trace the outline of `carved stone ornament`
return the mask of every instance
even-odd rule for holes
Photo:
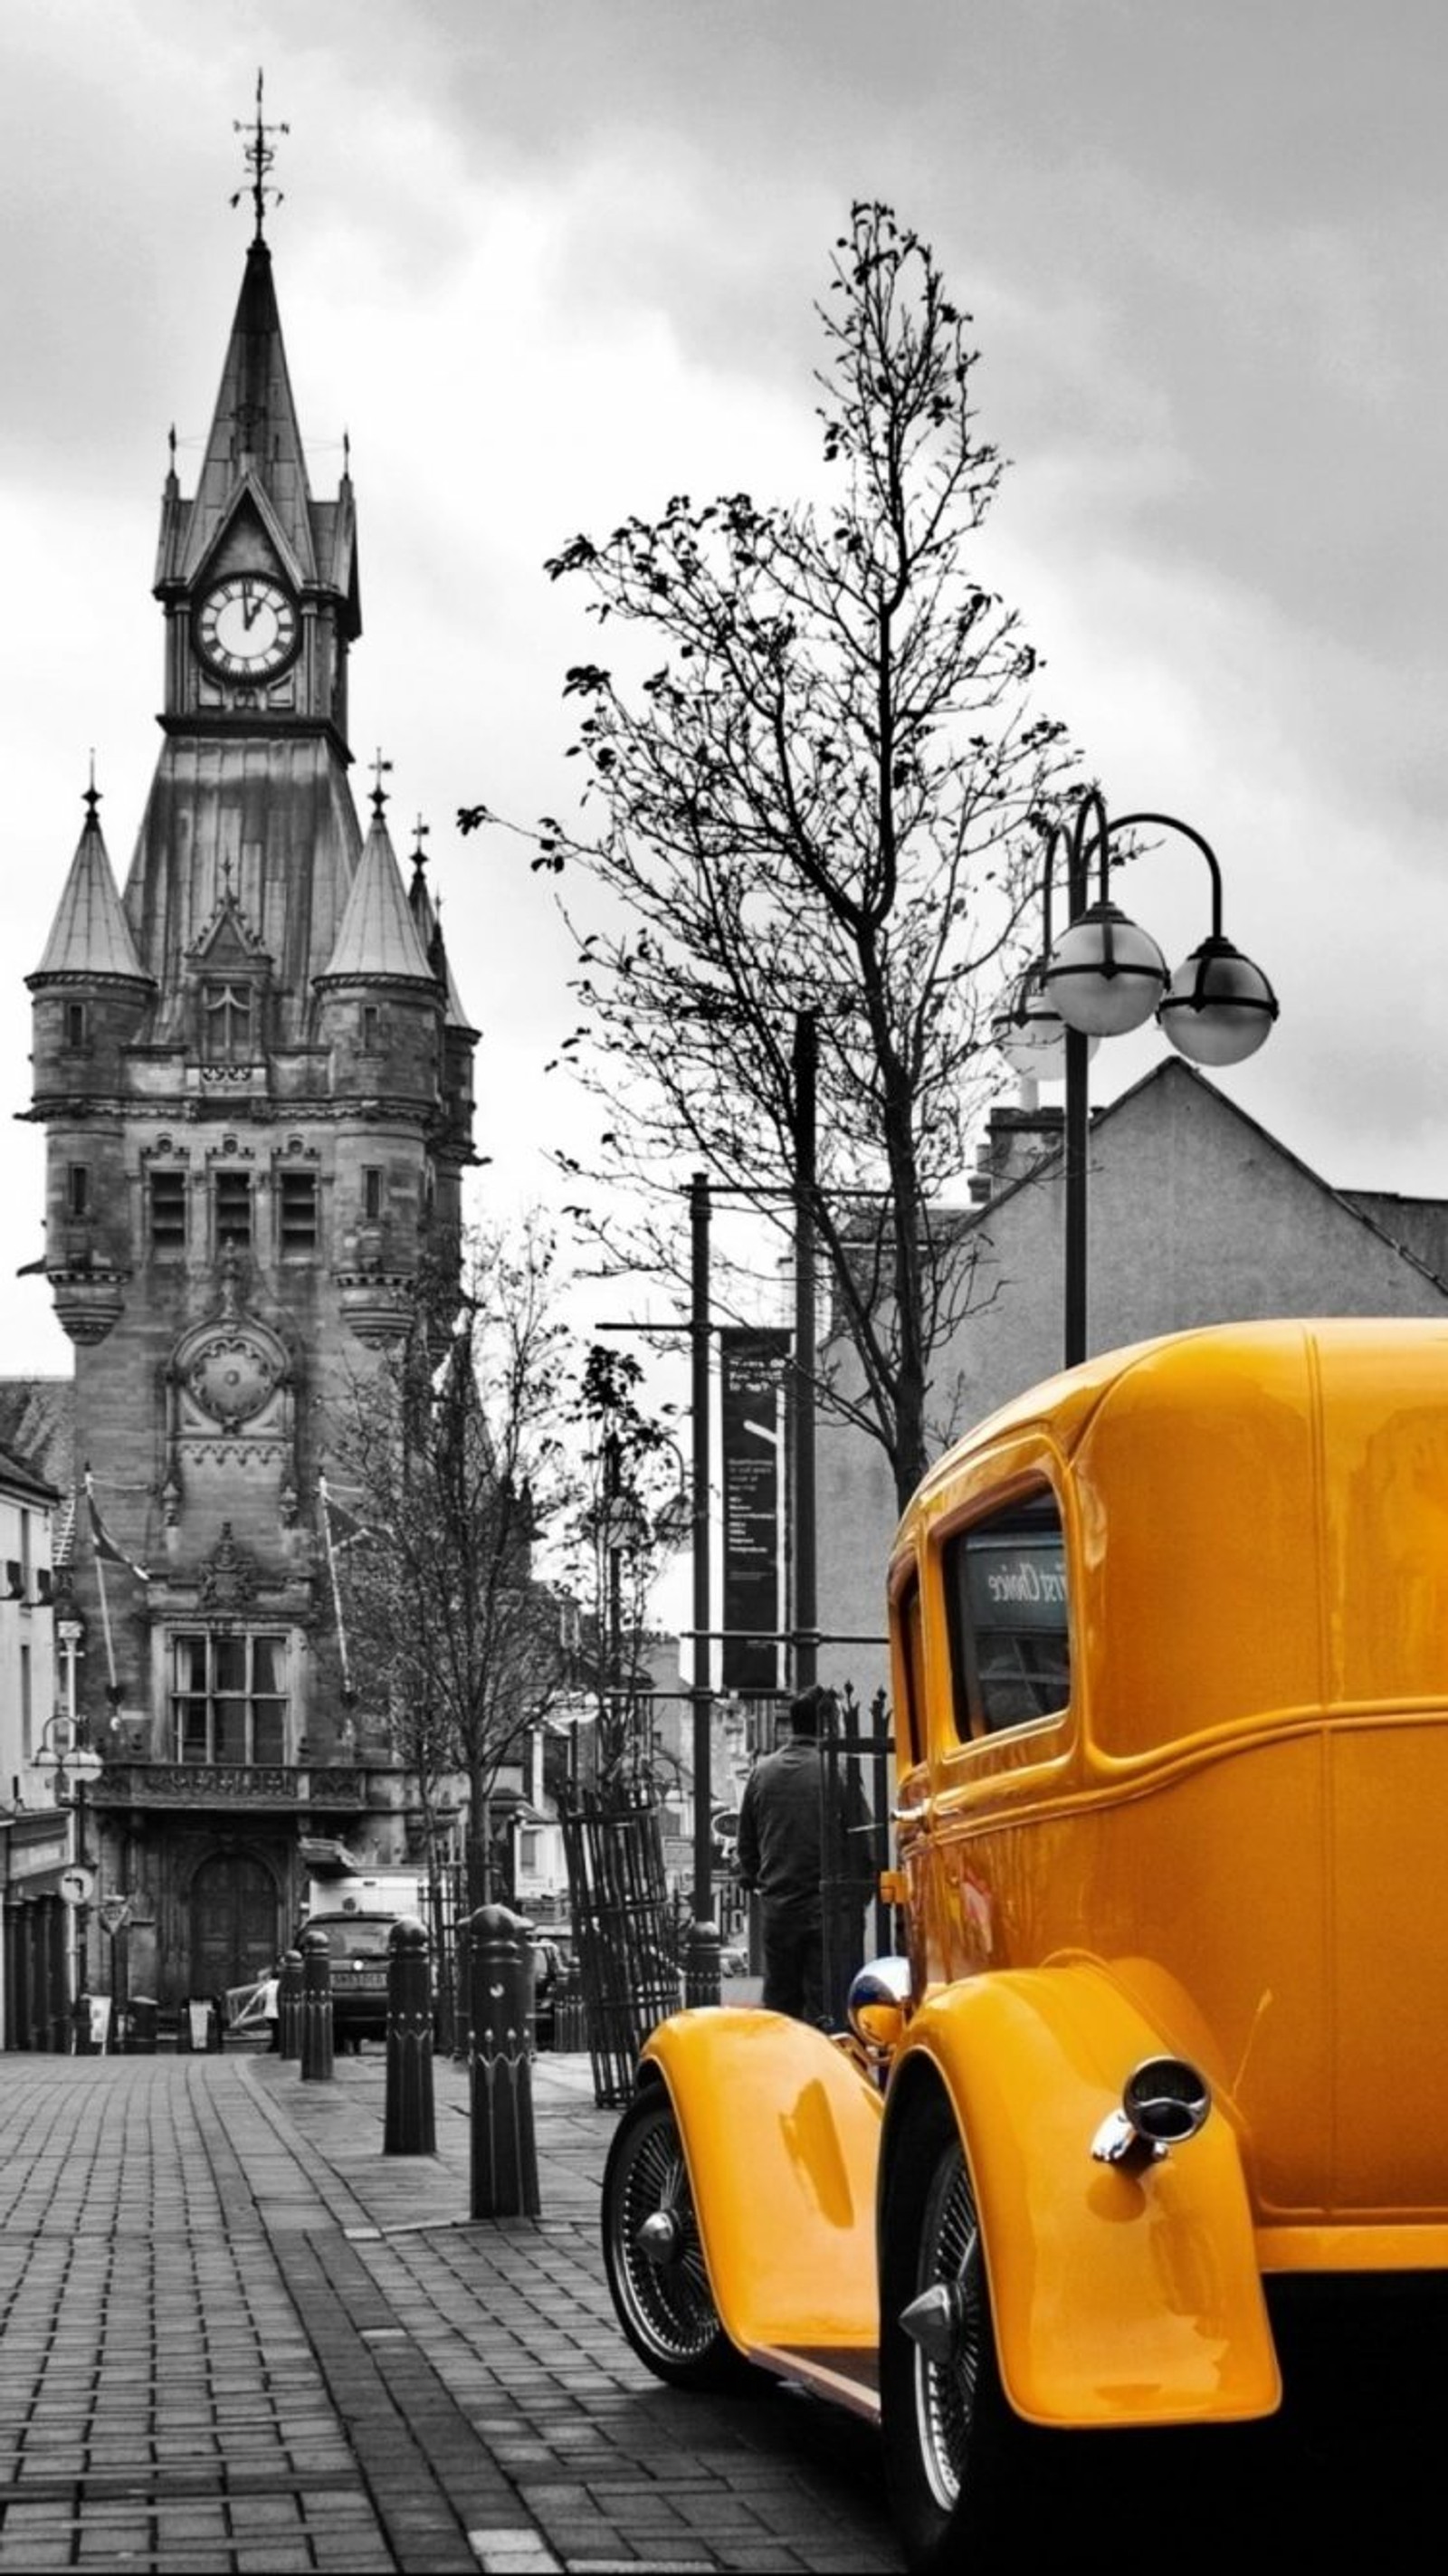
[[[204,1565],[197,1593],[198,1610],[210,1612],[234,1612],[246,1610],[256,1598],[259,1581],[258,1571],[253,1561],[234,1541],[231,1521],[225,1521],[210,1557]]]
[[[189,1436],[280,1428],[281,1398],[289,1381],[288,1352],[274,1331],[242,1308],[239,1292],[239,1265],[229,1247],[220,1261],[221,1312],[186,1333],[176,1348],[172,1372],[181,1397],[179,1430]]]
[[[183,1382],[194,1405],[211,1421],[228,1430],[250,1420],[265,1407],[280,1380],[282,1363],[274,1348],[269,1349],[258,1333],[243,1326],[222,1326],[207,1336],[189,1356]]]

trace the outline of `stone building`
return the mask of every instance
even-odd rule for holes
[[[46,1277],[75,1354],[75,1464],[89,1474],[69,1576],[81,1637],[79,1709],[106,1761],[90,1800],[101,1900],[127,1901],[118,1972],[165,2008],[258,1975],[293,1934],[303,1881],[300,1845],[330,1838],[372,1867],[406,1856],[410,1797],[375,1712],[342,1685],[319,1488],[329,1433],[352,1377],[398,1330],[423,1250],[455,1234],[471,1147],[473,1047],[419,858],[406,885],[388,835],[380,762],[364,839],[349,788],[348,662],[361,631],[355,499],[347,469],[331,498],[313,496],[291,390],[263,218],[261,126],[257,127],[254,231],[195,491],[183,494],[173,452],[164,487],[154,585],[165,643],[161,750],[122,895],[106,848],[93,784],[46,948],[33,974],[33,1117],[47,1137]],[[98,1941],[87,1970],[107,1984],[108,1949]]]
[[[1173,1055],[1092,1119],[1090,1134],[1089,1347],[1094,1353],[1203,1323],[1308,1314],[1448,1316],[1448,1203],[1333,1188],[1206,1078]],[[933,1398],[939,1448],[1062,1364],[1064,1203],[1060,1109],[1006,1107],[995,1112],[968,1210],[962,1210],[954,1239],[958,1260],[973,1263],[968,1312],[938,1366]],[[886,1568],[898,1510],[889,1468],[878,1443],[826,1415],[818,1437],[819,1598],[821,1630],[866,1638],[883,1630]],[[825,1678],[852,1678],[863,1702],[885,1676],[882,1648],[860,1644],[828,1648],[820,1661]],[[828,1353],[843,1391],[855,1391],[859,1372],[850,1346],[837,1342]]]
[[[28,1456],[0,1442],[0,1792],[0,1878],[4,1889],[0,1941],[0,2039],[6,2047],[62,2047],[66,2044],[76,1919],[65,1877],[78,1858],[76,1806],[65,1767],[72,1743],[57,1696],[54,1567],[56,1520],[62,1497]]]

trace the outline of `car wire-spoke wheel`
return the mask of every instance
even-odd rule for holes
[[[710,2287],[684,2153],[672,2104],[663,2087],[654,2083],[625,2111],[610,2147],[603,2188],[603,2246],[606,2270],[618,2317],[634,2350],[656,2375],[676,2386],[702,2388],[744,2384],[757,2376],[729,2342],[722,2326]]]
[[[969,2167],[951,2108],[942,2101],[917,2103],[890,2155],[881,2218],[881,2384],[883,2448],[893,2510],[910,2569],[924,2576],[954,2576],[1009,2528],[1022,2538],[1031,2527],[1035,2500],[1021,2466],[1026,2433],[1005,2399],[998,2368],[988,2279]]]
[[[935,2360],[922,2343],[914,2346],[915,2400],[921,2463],[934,2500],[943,2513],[954,2514],[971,2471],[972,2434],[983,2368],[990,2346],[991,2329],[974,2196],[960,2147],[952,2146],[940,2158],[927,2199],[922,2225],[918,2274],[918,2290],[943,2292],[948,2305],[950,2352]]]

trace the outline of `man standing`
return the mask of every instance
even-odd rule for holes
[[[857,1915],[868,1895],[871,1874],[869,1818],[857,1785],[851,1780],[852,1795],[828,1776],[820,1740],[822,1720],[835,1710],[835,1693],[818,1685],[791,1701],[787,1742],[756,1765],[745,1786],[740,1809],[737,1851],[741,1885],[760,1896],[765,2008],[828,2027],[827,2006],[838,2002],[824,1991],[824,1912],[826,1885],[835,1901],[834,1922],[853,1969],[858,1935]],[[843,1962],[837,1956],[831,1963],[837,1976]]]

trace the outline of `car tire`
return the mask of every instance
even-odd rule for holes
[[[1020,2473],[1034,2433],[1011,2410],[1001,2383],[987,2276],[970,2174],[952,2107],[939,2097],[909,2115],[909,2126],[892,2155],[882,2210],[880,2373],[884,2460],[896,2526],[914,2576],[943,2576],[972,2562],[971,2553],[1004,2534],[1007,2501],[1017,2548],[1029,2524],[1031,2489]],[[944,2287],[956,2302],[950,2353],[934,2359],[902,2328],[901,2315],[920,2294]]]
[[[602,2197],[603,2252],[608,2281],[620,2323],[634,2351],[655,2376],[677,2388],[699,2391],[738,2391],[766,2386],[766,2375],[743,2359],[722,2328],[708,2279],[681,2138],[670,2097],[662,2083],[650,2083],[626,2109],[615,2132],[606,2161]],[[673,2237],[649,2254],[640,2244],[640,2230],[658,2216],[670,2220]]]

